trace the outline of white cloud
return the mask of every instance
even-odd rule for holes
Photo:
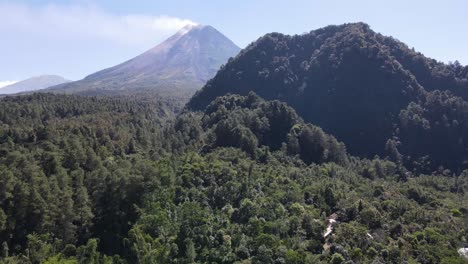
[[[35,5],[20,3],[13,1],[0,1],[0,80],[20,80],[45,73],[65,76],[71,79],[80,79],[89,74],[120,63],[138,55],[155,46],[188,24],[196,24],[192,20],[164,15],[114,14],[104,10],[95,5],[86,3],[95,1],[69,1],[77,3],[68,5],[62,4]]]
[[[9,85],[16,83],[18,81],[0,81],[0,88],[2,88]]]
[[[52,39],[60,38],[83,39],[98,39],[115,42],[122,44],[136,46],[149,45],[148,48],[155,44],[155,40],[162,41],[161,37],[166,37],[188,24],[197,24],[190,20],[163,15],[159,16],[135,15],[118,15],[107,13],[95,6],[91,5],[82,6],[78,5],[72,6],[61,6],[52,4],[41,7],[32,7],[24,4],[0,3],[0,12],[1,16],[0,31],[3,34],[10,31],[16,34],[20,32],[28,34],[46,36]]]

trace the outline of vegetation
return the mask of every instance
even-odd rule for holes
[[[451,168],[459,171],[462,168],[466,168],[468,164],[468,103],[459,97],[454,97],[448,91],[442,92],[436,91],[428,93],[423,102],[415,103],[410,103],[407,108],[402,110],[399,115],[398,126],[395,134],[400,141],[399,146],[399,151],[405,155],[407,166],[425,171],[427,173],[431,172],[440,168]],[[412,159],[408,157],[417,157]]]
[[[425,57],[397,40],[372,31],[368,25],[360,23],[321,28],[302,35],[289,36],[277,33],[268,34],[250,45],[235,58],[229,61],[206,86],[192,98],[188,105],[189,109],[203,111],[215,98],[229,93],[246,95],[251,91],[268,100],[276,99],[288,103],[307,122],[311,122],[345,143],[351,154],[372,159],[376,154],[382,157],[396,154],[387,152],[391,140],[392,150],[398,150],[409,169],[415,169],[417,164],[428,163],[426,174],[441,167],[457,174],[467,168],[468,149],[466,145],[467,121],[466,101],[468,97],[468,66],[463,66],[458,63],[444,64]]]
[[[457,174],[434,171],[433,175],[423,174],[427,168],[420,166],[411,173],[405,167],[406,161],[396,148],[399,143],[391,141],[386,145],[393,154],[387,159],[376,158],[368,159],[349,156],[344,145],[318,127],[304,122],[291,107],[278,101],[266,101],[251,93],[246,96],[229,95],[215,99],[203,112],[185,112],[174,118],[168,105],[125,98],[99,98],[42,94],[3,98],[0,102],[0,232],[1,250],[0,263],[405,263],[466,263],[456,251],[468,239],[468,170]],[[419,126],[414,115],[427,120],[432,127],[438,117],[425,105],[412,105],[399,115],[402,125],[401,138],[410,137],[410,126]],[[449,121],[461,119],[450,114],[455,109],[466,107],[460,99],[453,101],[448,94],[435,92],[429,96],[433,100],[420,103],[430,105],[439,104]],[[330,235],[324,236],[331,216],[337,220]]]

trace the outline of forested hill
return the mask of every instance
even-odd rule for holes
[[[444,166],[458,171],[466,168],[467,147],[466,138],[468,134],[466,103],[468,96],[468,67],[458,63],[444,64],[428,58],[394,38],[384,36],[371,30],[367,24],[355,23],[336,26],[330,26],[301,35],[290,36],[277,33],[268,34],[248,46],[236,57],[228,62],[206,86],[192,98],[188,105],[188,109],[203,110],[215,97],[229,93],[247,95],[251,90],[266,99],[277,99],[288,103],[307,121],[319,126],[345,143],[352,154],[371,157],[377,154],[383,156],[388,155],[389,139],[393,140],[394,149],[398,148],[403,160],[410,164],[425,162],[427,167],[434,169]],[[420,132],[400,134],[406,125],[411,122],[422,123]],[[412,122],[401,120],[409,117],[405,109],[410,108],[414,109],[415,104],[433,108],[413,113]],[[437,154],[452,152],[456,148],[458,162],[453,162]],[[422,148],[429,139],[433,141],[444,141],[433,148]],[[446,143],[448,134],[453,135],[458,141],[458,147]],[[443,91],[443,103],[436,103],[430,98],[439,97],[437,90]],[[443,126],[437,120],[450,119],[450,124]],[[410,146],[403,143],[413,140],[418,142]],[[444,104],[455,104],[457,107],[443,107]],[[423,141],[418,135],[425,134]],[[424,118],[429,112],[432,117]]]
[[[187,112],[179,116],[175,125],[175,129],[181,131],[191,131],[192,135],[203,135],[198,137],[192,136],[192,140],[198,138],[203,145],[203,152],[219,147],[233,147],[241,149],[255,158],[265,157],[265,151],[279,151],[291,158],[296,156],[307,164],[329,162],[333,162],[343,165],[347,164],[348,158],[345,145],[337,140],[331,135],[324,133],[322,129],[314,125],[305,123],[296,113],[293,109],[286,104],[278,101],[265,101],[252,92],[248,96],[230,95],[217,98],[208,106],[199,122],[190,119],[194,113]],[[193,133],[194,128],[198,128],[198,133]]]

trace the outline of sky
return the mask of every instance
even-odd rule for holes
[[[394,0],[390,1],[378,0],[280,0],[234,0],[230,1],[208,0],[99,0],[28,0],[0,0],[0,87],[6,84],[42,74],[57,74],[71,80],[78,80],[93,72],[119,64],[153,47],[187,24],[203,24],[215,27],[242,48],[267,33],[278,32],[289,34],[300,34],[329,25],[353,22],[364,22],[369,24],[373,30],[396,38],[428,56],[443,62],[459,60],[463,65],[468,64],[468,0]]]

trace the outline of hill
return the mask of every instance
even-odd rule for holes
[[[351,154],[368,157],[387,155],[386,146],[389,139],[394,139],[407,160],[418,159],[427,155],[431,156],[435,150],[415,150],[399,145],[398,132],[400,113],[412,103],[417,104],[426,102],[431,93],[437,90],[449,91],[448,97],[459,97],[462,101],[468,99],[468,67],[458,63],[444,64],[416,52],[403,43],[391,37],[384,36],[371,30],[369,26],[363,23],[353,23],[314,30],[306,34],[291,36],[275,33],[265,35],[240,52],[238,56],[228,62],[188,103],[188,109],[203,110],[214,98],[228,93],[246,95],[251,91],[268,100],[277,99],[286,102],[295,109],[304,120],[319,126],[345,143]],[[455,170],[463,170],[466,159],[455,165],[446,165],[445,160],[433,160],[431,165],[432,169],[444,164]],[[466,124],[467,114],[462,111],[457,114],[457,123]],[[468,134],[465,124],[457,127],[464,135]],[[461,142],[464,154],[466,158],[467,151],[466,144]],[[437,150],[447,151],[442,145]],[[417,136],[410,140],[420,140]]]
[[[40,75],[42,76],[37,76],[26,79],[4,87],[0,88],[0,94],[13,94],[25,92],[35,91],[47,88],[53,86],[61,84],[70,82],[70,81],[60,76],[54,75]]]

